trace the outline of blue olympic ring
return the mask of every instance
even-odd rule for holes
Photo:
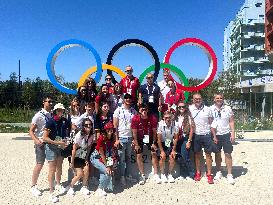
[[[60,53],[64,51],[65,49],[77,46],[86,48],[87,49],[94,55],[97,65],[97,70],[96,75],[94,79],[97,84],[100,80],[102,75],[102,66],[101,59],[99,55],[95,49],[88,43],[80,40],[74,39],[69,39],[71,40],[66,40],[61,42],[54,47],[51,51],[48,56],[46,65],[47,73],[48,76],[51,82],[56,88],[65,93],[70,94],[76,95],[77,94],[77,90],[73,89],[71,89],[61,84],[57,81],[54,68],[55,62]]]

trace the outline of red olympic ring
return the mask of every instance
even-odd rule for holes
[[[178,41],[174,44],[171,47],[167,52],[164,58],[164,63],[169,64],[170,58],[170,57],[174,51],[176,49],[181,46],[186,45],[194,45],[199,47],[207,54],[209,61],[209,70],[208,74],[203,82],[196,86],[186,87],[178,83],[177,84],[178,88],[183,90],[186,91],[195,92],[199,90],[203,89],[208,86],[213,80],[216,74],[217,70],[217,59],[216,55],[211,47],[205,42],[197,38],[186,38]]]

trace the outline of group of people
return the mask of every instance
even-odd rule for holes
[[[38,177],[46,159],[49,165],[48,178],[51,202],[57,202],[58,198],[54,190],[73,196],[75,192],[73,186],[82,179],[82,187],[80,192],[85,195],[91,194],[88,188],[88,181],[95,169],[99,171],[99,183],[96,193],[100,196],[107,196],[107,190],[113,190],[113,176],[117,171],[120,177],[119,181],[122,186],[126,186],[129,180],[135,181],[127,166],[131,155],[135,153],[139,174],[139,184],[145,184],[147,176],[145,176],[143,160],[143,151],[146,146],[151,153],[153,172],[153,178],[156,183],[174,183],[173,171],[178,159],[182,160],[186,171],[185,177],[199,182],[202,176],[200,166],[200,161],[203,147],[205,153],[207,170],[206,175],[208,183],[213,184],[214,180],[218,180],[222,177],[221,166],[221,151],[223,147],[228,172],[227,179],[230,184],[234,184],[232,173],[232,159],[231,154],[233,149],[232,144],[234,140],[234,117],[231,108],[224,104],[224,98],[222,94],[214,94],[214,105],[208,107],[203,104],[202,97],[199,93],[193,94],[192,105],[187,105],[183,91],[178,89],[168,70],[163,70],[164,79],[158,85],[154,82],[152,73],[148,73],[146,77],[147,83],[140,85],[138,78],[133,75],[133,66],[127,66],[125,70],[127,75],[118,83],[113,84],[112,75],[106,75],[105,82],[98,93],[96,83],[93,78],[88,78],[82,86],[78,88],[78,95],[72,100],[69,108],[65,109],[64,105],[60,103],[53,105],[53,100],[49,95],[43,98],[43,108],[33,117],[29,133],[34,141],[36,164],[33,171],[31,191],[34,196],[42,195],[37,186]],[[70,166],[74,171],[74,176],[69,185],[63,188],[61,182],[63,158],[68,158]],[[212,152],[214,152],[217,171],[213,179],[212,170]],[[70,111],[66,116],[65,110]],[[165,167],[167,161],[169,165]]]

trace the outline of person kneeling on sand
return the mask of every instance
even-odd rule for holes
[[[89,166],[89,157],[94,140],[94,134],[92,121],[90,119],[86,118],[82,123],[82,129],[76,134],[73,147],[71,161],[71,167],[76,170],[76,174],[72,180],[70,185],[65,189],[68,190],[67,194],[73,196],[75,193],[73,187],[78,180],[83,179],[83,185],[80,191],[81,193],[85,195],[89,195],[91,193],[88,189]]]
[[[156,182],[157,183],[161,183],[161,181],[158,175],[158,161],[156,152],[157,148],[156,143],[157,145],[157,137],[156,133],[157,125],[157,118],[155,115],[149,114],[148,116],[148,105],[146,104],[142,104],[139,109],[139,114],[133,116],[131,126],[134,140],[133,142],[135,150],[137,157],[137,162],[139,170],[141,174],[139,184],[142,185],[145,183],[145,178],[143,160],[142,156],[144,143],[145,144],[146,144],[151,151],[153,168],[154,168],[154,178]]]
[[[95,167],[99,170],[100,174],[99,184],[97,189],[96,194],[100,196],[105,196],[108,194],[105,192],[105,188],[111,191],[113,190],[112,180],[112,176],[114,172],[114,168],[112,167],[116,167],[117,161],[116,153],[114,145],[115,143],[114,131],[113,130],[114,126],[113,126],[112,122],[109,122],[104,125],[104,129],[101,133],[101,134],[97,140],[97,143],[95,151],[91,154],[90,160],[94,167]]]
[[[160,162],[159,162],[161,173],[161,179],[163,183],[170,182],[168,183],[173,183],[174,179],[172,175],[172,171],[175,165],[175,163],[176,151],[175,153],[177,143],[178,135],[179,131],[177,126],[175,126],[172,113],[168,111],[164,112],[163,120],[160,121],[158,125],[157,135],[158,137],[158,144],[160,151]],[[165,163],[167,155],[169,158],[169,165],[168,178],[166,177],[165,172]]]

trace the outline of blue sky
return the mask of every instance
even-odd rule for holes
[[[199,38],[207,42],[214,50],[218,59],[218,71],[222,70],[223,32],[229,21],[233,19],[244,1],[240,0],[230,0],[226,1],[214,0],[198,0],[194,1],[178,0],[171,0],[167,1],[157,0],[142,1],[118,0],[109,1],[103,0],[95,1],[81,0],[77,1],[69,0],[50,0],[44,1],[38,0],[34,1],[28,0],[23,1],[1,0],[0,7],[0,66],[1,80],[7,80],[11,72],[18,72],[18,60],[21,60],[21,70],[22,79],[39,77],[43,79],[48,79],[46,72],[46,60],[51,49],[61,41],[73,38],[89,42],[98,52],[104,64],[111,48],[120,41],[131,38],[136,38],[146,41],[157,51],[161,63],[171,45],[182,38],[193,37]],[[63,51],[57,59],[55,66],[56,73],[62,75],[66,81],[77,81],[87,68],[96,65],[95,58],[84,48],[77,47]],[[180,68],[187,77],[194,77],[203,78],[207,75],[208,61],[202,50],[197,47],[189,46],[184,46],[177,49],[171,57],[170,63]],[[123,69],[129,64],[133,66],[135,75],[139,76],[145,68],[153,64],[153,59],[145,50],[139,47],[127,47],[120,50],[114,58],[113,65]]]

